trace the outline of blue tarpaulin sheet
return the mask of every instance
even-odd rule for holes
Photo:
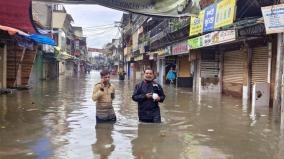
[[[32,34],[29,36],[27,37],[35,41],[36,42],[43,44],[45,44],[53,46],[57,46],[57,43],[52,39],[46,36],[44,36],[36,34]]]

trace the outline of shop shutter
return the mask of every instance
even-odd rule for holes
[[[243,82],[244,64],[244,52],[241,50],[237,50],[235,51],[225,52],[224,55],[224,67],[223,78],[223,82],[231,83],[235,83],[242,84]]]
[[[200,63],[201,67],[201,77],[205,78],[218,77],[219,73],[219,54],[208,52],[210,53],[203,54],[204,57],[202,57],[201,64]]]
[[[179,59],[179,64],[178,77],[190,77],[190,62],[188,60],[188,56],[181,56]]]
[[[268,47],[266,46],[262,47],[256,47],[252,49],[252,81],[251,79],[252,84],[254,83],[258,83],[267,82],[268,72]]]

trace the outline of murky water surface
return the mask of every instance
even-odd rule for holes
[[[251,119],[247,107],[243,106],[239,99],[209,94],[200,96],[194,94],[188,89],[177,88],[173,86],[163,86],[167,97],[164,103],[160,104],[163,124],[142,124],[138,122],[137,111],[137,105],[131,99],[133,83],[128,81],[111,80],[117,89],[114,105],[118,120],[115,124],[104,124],[96,125],[95,114],[95,104],[91,99],[93,85],[99,81],[99,72],[91,72],[91,74],[78,78],[67,78],[56,81],[43,82],[35,86],[31,91],[19,91],[12,95],[6,95],[0,96],[0,159],[107,159],[129,159],[133,158],[150,159],[284,159],[284,132],[279,131],[279,123],[274,121],[268,108],[259,110],[256,119]]]

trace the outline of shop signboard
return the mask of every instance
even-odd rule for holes
[[[215,21],[216,9],[216,4],[212,4],[214,5],[211,5],[206,8],[205,7],[204,20],[203,32],[208,32],[213,30],[214,28]]]
[[[188,46],[186,42],[187,41],[184,41],[173,45],[172,48],[172,54],[174,55],[188,53],[189,49],[188,50]]]
[[[204,15],[204,11],[200,11],[199,15],[196,17],[191,17],[190,22],[190,31],[189,36],[197,35],[203,32],[203,27]]]
[[[266,32],[266,34],[268,34],[284,32],[284,4],[281,4],[277,5],[269,6],[265,7],[261,7],[262,12],[264,19],[265,26]]]
[[[234,20],[235,15],[236,1],[237,0],[223,0],[218,3],[216,9],[217,7],[217,10],[215,20],[215,27],[213,28],[217,28],[232,24]]]
[[[189,49],[194,49],[202,47],[202,43],[201,36],[199,37],[193,38],[188,40]]]
[[[188,40],[188,44],[190,49],[195,49],[199,48],[204,47],[215,45],[228,42],[233,41],[236,39],[235,30],[227,30],[225,31],[217,31],[201,36],[191,39]]]
[[[191,17],[190,26],[189,36],[197,35],[206,32],[212,31],[217,28],[223,27],[229,25],[233,23],[235,16],[236,0],[221,0],[220,2],[212,4],[205,8],[204,10],[200,11],[200,14],[196,17]]]

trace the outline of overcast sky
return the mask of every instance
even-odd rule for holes
[[[107,8],[102,6],[96,5],[81,5],[75,4],[77,5],[64,5],[67,11],[67,13],[71,14],[74,20],[73,26],[79,26],[83,27],[84,34],[87,38],[87,43],[88,47],[102,48],[106,43],[110,42],[114,38],[118,38],[120,35],[117,28],[113,26],[115,21],[120,21],[122,16],[123,12]]]

